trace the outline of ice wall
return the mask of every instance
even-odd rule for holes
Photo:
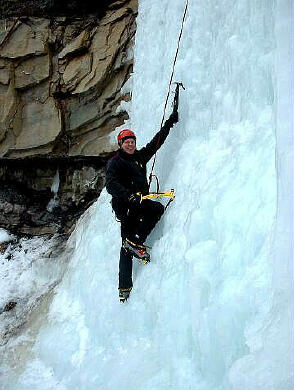
[[[71,239],[75,249],[69,268],[55,296],[30,353],[22,355],[23,365],[11,381],[6,380],[5,389],[110,390],[189,390],[289,390],[292,385],[291,323],[290,288],[292,280],[291,269],[291,197],[290,161],[293,142],[290,129],[294,119],[289,114],[293,92],[293,79],[290,71],[293,49],[290,39],[293,22],[290,1],[252,0],[190,1],[174,80],[183,82],[187,90],[181,94],[180,120],[158,154],[156,168],[163,189],[175,188],[176,198],[149,239],[152,246],[152,263],[145,267],[136,263],[134,268],[134,288],[128,303],[120,305],[117,298],[117,271],[120,242],[119,228],[111,211],[108,194],[104,191],[97,203],[91,207],[81,219]],[[135,130],[141,146],[150,139],[159,126],[184,6],[184,0],[140,0],[137,29],[130,126]]]

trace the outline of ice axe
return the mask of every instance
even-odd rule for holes
[[[182,90],[185,90],[185,88],[181,82],[175,82],[172,84],[176,84],[175,94],[173,104],[173,112],[176,112],[178,110],[179,98],[179,93],[180,87],[184,89]]]

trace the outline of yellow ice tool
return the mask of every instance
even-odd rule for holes
[[[175,189],[171,189],[170,192],[158,192],[150,193],[147,195],[141,195],[141,200],[154,198],[165,197],[169,197],[170,199],[168,203],[168,204],[172,201],[173,201],[175,197],[174,190]],[[140,193],[136,193],[139,195],[140,195]]]

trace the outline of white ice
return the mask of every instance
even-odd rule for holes
[[[53,198],[51,198],[47,206],[47,211],[52,212],[52,211],[58,204],[57,198],[58,194],[59,184],[60,186],[59,170],[57,170],[53,179],[53,182],[51,187],[51,191],[53,195]]]
[[[293,7],[290,0],[190,0],[174,80],[182,82],[186,88],[180,96],[180,120],[157,155],[156,172],[160,178],[162,189],[175,188],[176,198],[148,240],[152,246],[151,265],[134,264],[134,288],[128,302],[122,306],[118,301],[117,284],[120,231],[110,207],[110,197],[104,189],[99,199],[81,218],[68,244],[75,248],[67,270],[50,303],[39,312],[43,322],[35,327],[34,339],[27,343],[24,339],[15,340],[13,347],[20,361],[18,366],[4,375],[4,390],[290,390],[293,386],[293,308],[291,304],[292,285],[293,191],[293,117],[290,112],[293,96]],[[136,133],[140,147],[150,140],[159,127],[184,7],[185,0],[139,0],[132,93],[129,124]]]
[[[6,242],[8,242],[13,239],[13,235],[10,234],[7,230],[0,228],[0,244]]]

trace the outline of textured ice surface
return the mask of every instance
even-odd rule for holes
[[[37,334],[35,343],[22,369],[11,373],[12,382],[5,384],[5,389],[27,390],[179,390],[289,390],[293,385],[292,373],[291,296],[292,210],[291,199],[293,179],[291,158],[293,117],[289,114],[293,92],[293,77],[290,71],[294,44],[290,39],[293,22],[290,1],[252,0],[190,0],[174,81],[182,81],[187,90],[181,93],[180,119],[157,156],[156,173],[160,176],[162,189],[175,188],[176,198],[150,237],[152,263],[144,267],[136,263],[134,269],[134,288],[127,304],[119,305],[117,295],[117,274],[120,239],[119,227],[111,211],[109,194],[103,191],[98,201],[82,217],[70,241],[75,248],[67,273],[57,290],[44,323]],[[130,127],[137,132],[138,142],[142,147],[159,128],[185,1],[181,0],[140,0],[136,40]]]

